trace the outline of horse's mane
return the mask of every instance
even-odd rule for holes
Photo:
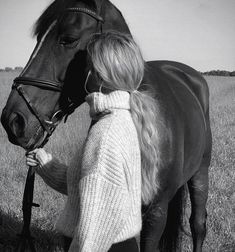
[[[95,0],[78,0],[80,1],[72,0],[54,0],[45,10],[42,14],[38,19],[34,25],[33,34],[33,36],[41,37],[47,30],[52,23],[59,18],[66,8],[74,6],[77,2],[81,3],[85,6],[90,8],[92,10],[96,11],[97,8]]]

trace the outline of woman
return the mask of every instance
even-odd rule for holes
[[[85,88],[91,91],[85,99],[90,107],[90,115],[95,124],[91,127],[84,145],[81,163],[75,168],[67,167],[61,164],[43,149],[37,149],[29,153],[26,161],[29,166],[36,166],[36,171],[47,183],[55,188],[58,183],[57,190],[68,195],[67,203],[56,224],[57,229],[70,239],[69,246],[69,251],[95,252],[116,251],[137,252],[138,248],[135,237],[139,235],[142,226],[141,215],[141,203],[148,204],[153,198],[157,191],[157,166],[159,159],[157,144],[158,140],[158,132],[156,128],[157,114],[157,104],[147,91],[139,90],[144,74],[144,61],[139,48],[130,36],[115,32],[109,32],[101,34],[96,34],[90,41],[87,48],[91,69],[88,75]]]

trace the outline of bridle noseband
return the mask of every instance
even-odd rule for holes
[[[25,91],[24,92],[23,86],[32,86],[43,89],[50,90],[56,92],[62,92],[63,83],[37,79],[26,77],[18,76],[20,77],[15,78],[12,88],[13,89],[17,90],[18,93],[24,100],[32,113],[37,119],[42,127],[47,133],[45,140],[49,138],[52,134],[59,122],[60,122],[64,116],[66,121],[68,115],[72,113],[76,109],[76,104],[68,100],[68,105],[65,109],[56,111],[50,119],[46,118],[45,116],[38,112],[35,106],[30,99]],[[98,24],[97,27],[102,34],[102,24],[104,23],[104,19],[93,11],[87,8],[77,7],[72,7],[67,9],[64,11],[73,12],[81,12],[86,14],[97,20]]]
[[[47,133],[49,137],[53,132],[56,126],[57,122],[53,120],[55,117],[54,115],[59,113],[58,112],[60,111],[55,112],[50,120],[40,113],[37,110],[35,106],[27,94],[24,90],[22,86],[24,85],[33,86],[44,89],[49,90],[56,92],[61,92],[62,88],[61,84],[51,82],[42,80],[35,79],[27,77],[17,77],[14,81],[14,83],[12,87],[12,89],[16,89],[19,94],[24,100],[32,113],[38,120],[40,123],[42,127]]]

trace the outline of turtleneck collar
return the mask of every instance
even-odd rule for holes
[[[94,92],[87,95],[86,100],[90,107],[90,114],[91,118],[97,117],[97,115],[110,111],[113,109],[120,109],[129,110],[130,108],[130,94],[126,91],[116,90],[108,94],[104,94],[100,92]]]

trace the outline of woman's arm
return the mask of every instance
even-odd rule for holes
[[[74,238],[70,247],[69,252],[90,252],[107,251],[109,250],[124,224],[125,207],[127,204],[127,197],[125,191],[122,187],[105,178],[103,175],[96,172],[81,179],[79,185],[79,196],[80,203],[78,208],[80,212],[78,224],[75,230]]]
[[[71,199],[74,198],[75,203],[77,200],[78,218],[78,223],[75,229],[72,243],[68,252],[103,252],[108,251],[122,229],[128,213],[126,212],[127,200],[127,193],[128,193],[125,174],[123,167],[123,159],[120,152],[119,146],[116,142],[116,138],[110,138],[113,132],[109,132],[111,121],[107,121],[107,124],[105,121],[99,122],[92,127],[89,134],[84,148],[80,171],[79,190],[79,195],[70,195]]]
[[[36,168],[35,170],[42,178],[45,182],[45,183],[51,187],[55,190],[63,194],[67,194],[67,171],[68,167],[65,165],[59,162],[59,160],[52,158],[51,154],[47,153],[44,149],[40,148],[41,149],[36,149],[28,153],[26,159],[26,164],[30,166],[34,166]]]

